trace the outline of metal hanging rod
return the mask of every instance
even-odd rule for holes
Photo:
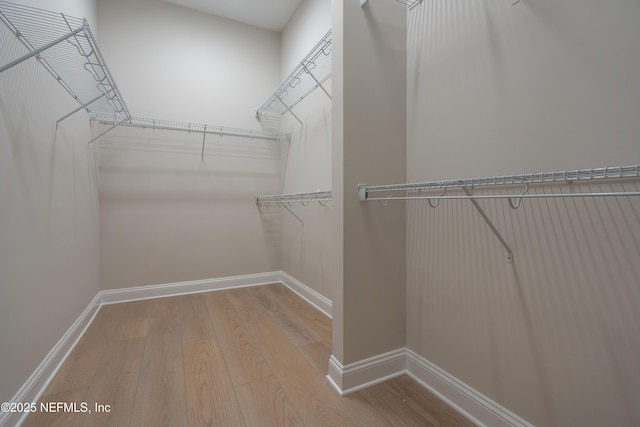
[[[130,117],[129,111],[101,52],[94,36],[86,20],[59,13],[12,3],[0,0],[0,20],[10,29],[26,48],[28,53],[0,67],[1,73],[33,57],[37,58],[41,63],[86,111],[109,113],[117,117],[119,122],[126,120]],[[70,115],[69,113],[57,122],[59,122]]]
[[[319,88],[331,99],[331,95],[323,84],[331,77],[331,50],[332,44],[330,29],[300,63],[295,68],[271,96],[256,112],[256,117],[259,119],[265,116],[270,112],[277,113],[281,115],[287,112],[291,113],[296,120],[302,125],[302,121],[296,116],[292,109],[301,101],[314,91]]]
[[[522,199],[529,198],[601,197],[640,196],[640,191],[577,192],[563,193],[545,193],[527,194],[531,184],[590,182],[615,181],[640,178],[640,165],[584,169],[555,172],[538,173],[428,182],[369,186],[362,184],[358,184],[358,192],[360,201],[377,201],[383,206],[387,206],[389,201],[398,200],[427,200],[431,208],[436,208],[441,200],[452,199],[469,199],[504,248],[507,254],[507,262],[513,262],[513,251],[478,202],[478,199],[507,199],[512,209],[516,209],[520,207]],[[473,195],[474,188],[484,188],[523,185],[525,190],[517,194],[493,194]],[[465,195],[446,195],[449,188],[461,189]],[[437,195],[421,195],[422,191],[436,191],[442,191]],[[384,193],[384,196],[370,196],[376,193]],[[398,191],[404,191],[404,195],[394,195]]]
[[[198,133],[222,136],[227,136],[244,137],[252,139],[274,140],[278,141],[291,139],[291,133],[281,133],[259,130],[245,129],[205,124],[201,124],[163,120],[150,118],[131,117],[127,122],[121,124],[121,126],[160,130],[181,131],[191,133]],[[117,118],[109,114],[98,113],[90,115],[92,121],[96,121],[101,124],[110,125],[117,123]]]
[[[306,207],[310,202],[318,202],[321,206],[326,206],[327,202],[332,200],[332,190],[318,190],[314,192],[292,193],[273,195],[256,196],[256,204],[269,206],[272,204],[286,205],[285,204],[292,206],[297,203],[300,203]]]

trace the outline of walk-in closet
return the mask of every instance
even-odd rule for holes
[[[79,0],[0,0],[0,426],[418,426],[640,426],[640,8],[637,0]]]

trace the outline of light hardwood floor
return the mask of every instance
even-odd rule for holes
[[[331,348],[331,320],[281,284],[268,285],[103,306],[86,332],[44,393],[41,402],[65,402],[77,405],[78,412],[65,411],[49,413],[37,412],[27,418],[23,426],[250,426],[470,426],[474,425],[405,375],[341,398],[326,379]],[[95,404],[109,405],[109,412],[97,412]],[[82,401],[91,412],[83,412]]]

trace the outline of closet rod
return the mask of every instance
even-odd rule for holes
[[[287,204],[291,206],[296,203],[300,203],[306,207],[311,202],[317,202],[322,205],[325,206],[327,202],[332,200],[332,190],[318,190],[313,192],[289,193],[273,195],[269,195],[257,196],[255,199],[256,203],[269,206],[271,203],[284,205]]]
[[[222,136],[227,136],[244,137],[253,139],[274,140],[279,141],[286,140],[290,140],[291,134],[239,128],[202,124],[172,121],[149,118],[131,117],[128,121],[121,124],[121,126],[158,130],[183,131],[181,132],[208,134]],[[113,115],[96,113],[91,115],[91,120],[99,122],[100,124],[111,125],[119,122]]]

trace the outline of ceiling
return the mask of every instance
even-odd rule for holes
[[[203,12],[223,17],[232,20],[274,31],[281,32],[285,27],[291,17],[302,0],[164,0],[164,1]]]

